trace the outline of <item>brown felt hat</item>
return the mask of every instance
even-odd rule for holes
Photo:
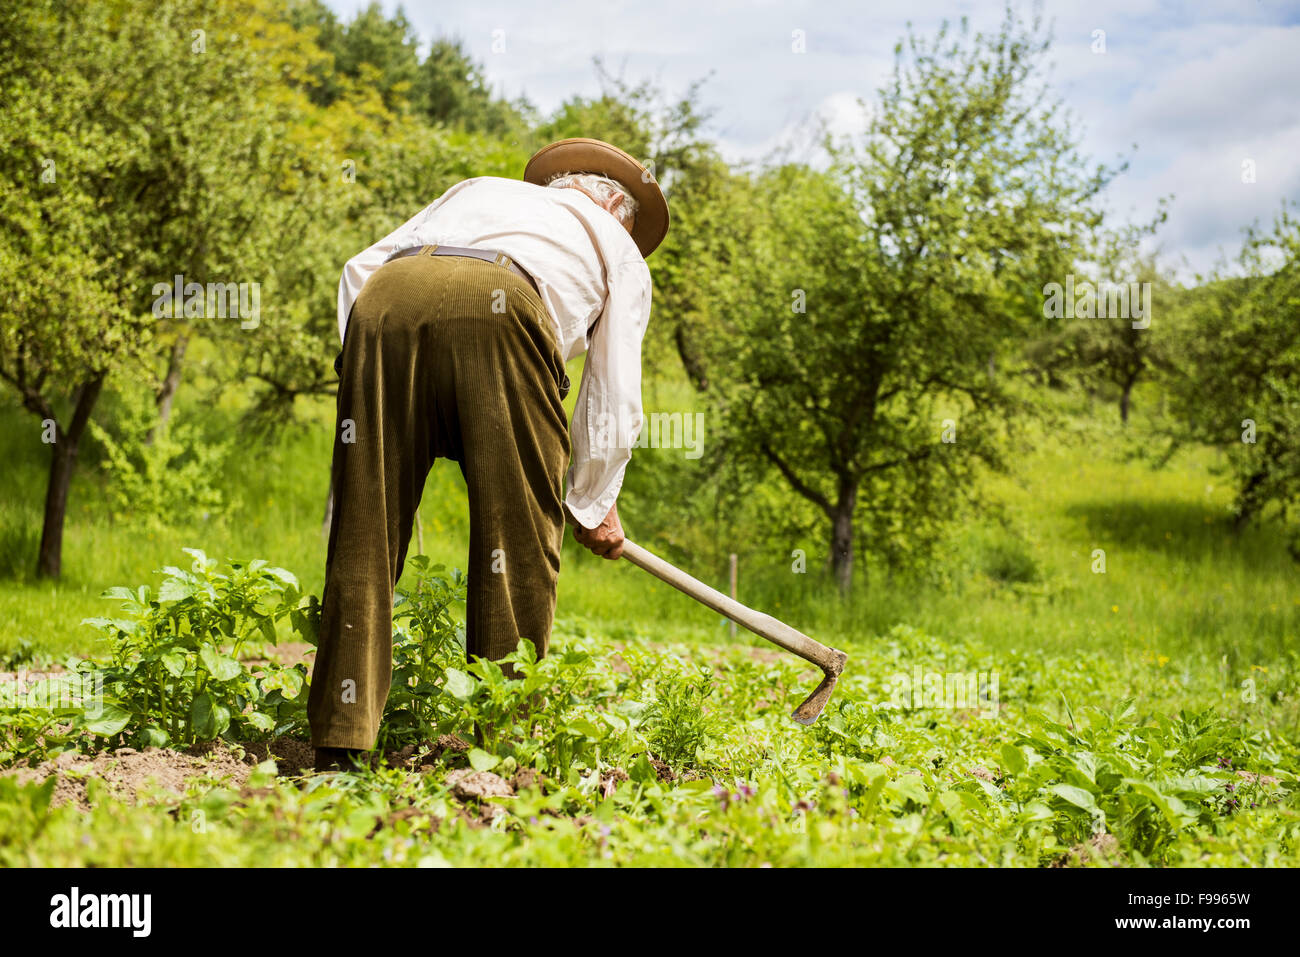
[[[589,138],[571,138],[555,142],[539,150],[528,162],[523,177],[525,181],[543,186],[556,177],[566,173],[596,173],[617,181],[628,189],[639,205],[631,235],[643,256],[648,256],[662,241],[668,231],[669,213],[667,202],[653,174],[629,154],[606,142]]]

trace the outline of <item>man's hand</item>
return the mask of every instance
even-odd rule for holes
[[[621,557],[623,551],[624,535],[615,503],[599,526],[593,529],[587,529],[575,523],[575,539],[597,555],[613,561]]]

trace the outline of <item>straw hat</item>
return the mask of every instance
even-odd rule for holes
[[[639,204],[631,235],[643,256],[648,256],[661,243],[667,232],[669,224],[669,212],[667,202],[653,174],[629,154],[606,142],[589,138],[571,138],[558,141],[542,148],[528,161],[523,178],[527,182],[544,185],[557,176],[566,173],[598,173],[624,185]]]

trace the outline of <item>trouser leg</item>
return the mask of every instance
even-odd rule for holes
[[[373,276],[354,306],[343,351],[332,469],[335,500],[329,539],[319,642],[307,708],[315,747],[373,748],[392,677],[392,595],[405,559],[415,513],[434,453],[431,423],[433,395],[421,368],[428,338],[420,306],[393,277],[402,271],[385,269]]]
[[[470,519],[469,587],[467,605],[467,654],[497,660],[515,650],[521,636],[534,642],[539,657],[546,653],[556,604],[556,589],[564,524],[562,506],[563,480],[571,448],[560,388],[565,368],[543,307],[533,292],[495,267],[472,260],[456,260],[463,302],[455,317],[443,322],[446,364],[437,375],[441,409],[455,408],[454,422],[447,427],[468,488]]]

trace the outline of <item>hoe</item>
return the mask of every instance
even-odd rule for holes
[[[818,666],[825,675],[818,687],[792,712],[792,719],[803,725],[811,725],[823,711],[843,670],[847,657],[844,652],[825,646],[771,616],[755,611],[701,582],[634,543],[624,539],[622,557],[706,606],[788,651]]]

